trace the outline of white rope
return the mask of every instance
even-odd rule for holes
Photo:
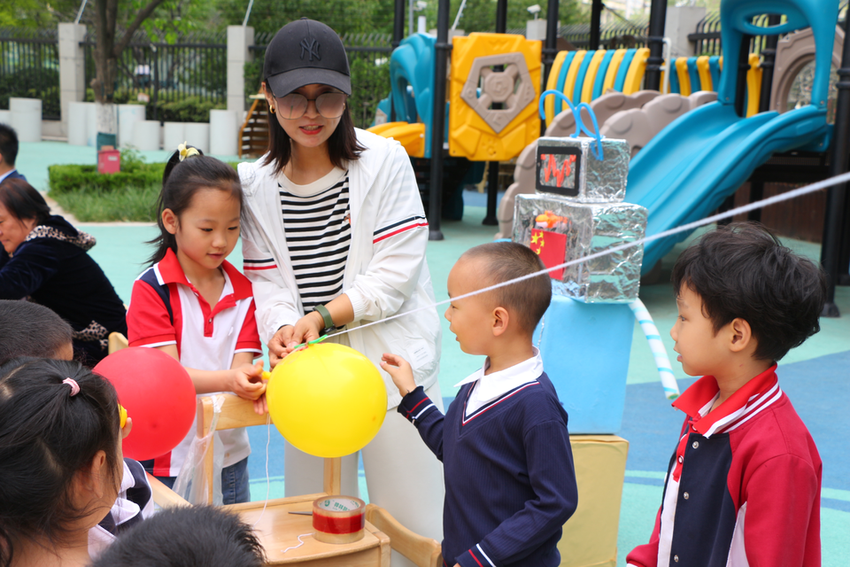
[[[267,485],[267,493],[262,511],[256,522],[252,525],[252,529],[256,527],[263,517],[269,501],[270,491],[269,459],[269,450],[271,434],[270,427],[271,423],[270,413],[267,413],[267,441],[265,455],[265,470]]]
[[[553,271],[592,260],[653,241],[698,228],[733,216],[769,206],[850,181],[850,171],[840,175],[746,205],[640,239],[550,267],[543,270],[490,286],[446,300],[441,301],[376,321],[343,330],[330,336],[338,336],[398,318],[434,308],[451,302],[481,294],[543,275]]]
[[[311,533],[302,534],[298,536],[298,538],[299,544],[295,546],[289,547],[283,550],[282,553],[285,553],[291,550],[301,547],[305,542],[301,539],[308,536],[313,535],[312,531]]]

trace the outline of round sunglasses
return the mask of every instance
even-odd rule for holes
[[[327,92],[319,95],[315,98],[309,99],[303,95],[298,93],[291,93],[282,97],[277,100],[277,111],[284,119],[297,119],[301,117],[306,113],[309,102],[315,102],[317,112],[323,117],[329,119],[339,118],[344,112],[347,97],[344,93],[338,92]]]

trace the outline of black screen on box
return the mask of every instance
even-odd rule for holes
[[[542,191],[572,197],[577,197],[579,192],[578,183],[580,178],[581,156],[581,149],[572,147],[551,147],[547,148],[538,148],[536,166],[537,176],[536,189]]]

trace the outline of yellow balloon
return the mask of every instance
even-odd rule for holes
[[[387,410],[387,395],[383,379],[374,364],[354,349],[338,344],[321,342],[290,354],[273,369],[266,391],[269,412],[275,425],[284,438],[300,450],[318,457],[341,457],[358,451],[376,435],[381,426]]]

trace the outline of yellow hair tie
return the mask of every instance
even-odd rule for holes
[[[179,159],[181,162],[187,158],[193,156],[200,155],[200,152],[194,147],[188,147],[186,142],[178,145]]]
[[[125,426],[127,421],[128,415],[127,411],[124,407],[119,404],[118,406],[120,419],[120,429],[124,429]]]

